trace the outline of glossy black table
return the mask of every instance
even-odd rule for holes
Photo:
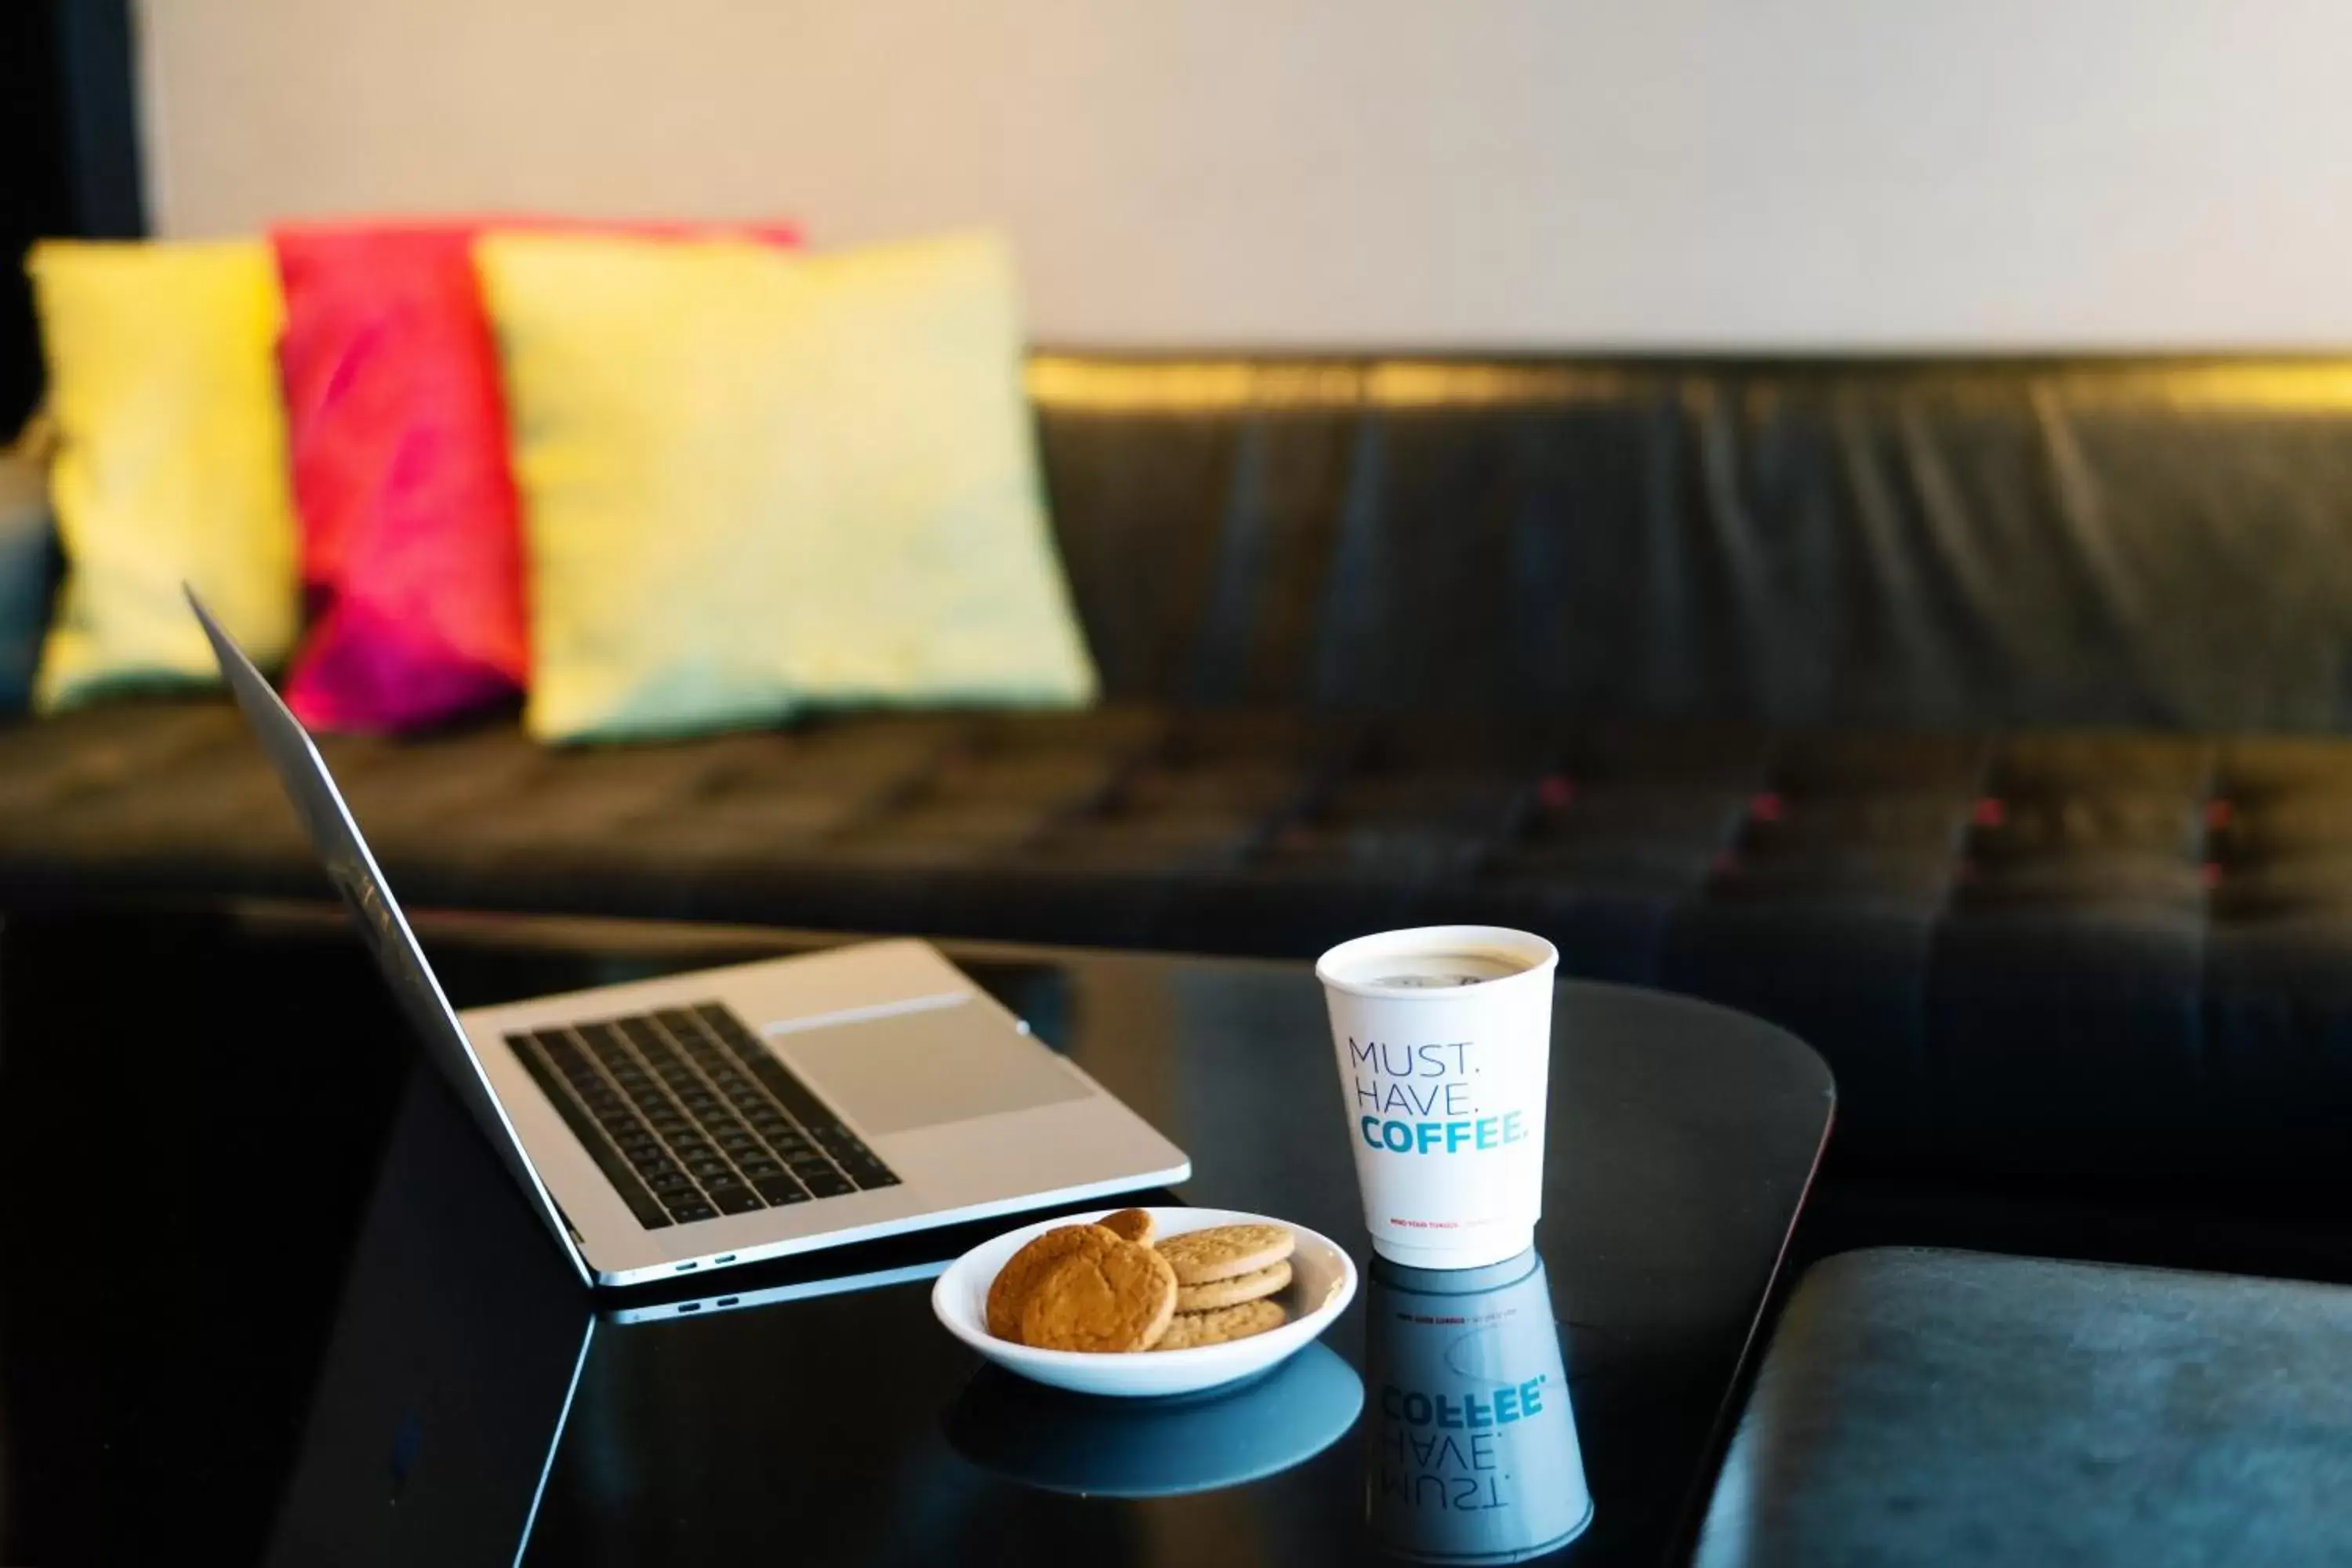
[[[92,1318],[68,1304],[73,1278],[10,1268],[0,1289],[0,1560],[66,1561],[193,1534],[288,1563],[1300,1563],[1390,1561],[1401,1539],[1493,1547],[1577,1481],[1554,1452],[1477,1460],[1402,1429],[1411,1312],[1381,1270],[1321,1344],[1265,1384],[1183,1408],[1133,1411],[1044,1394],[988,1370],[931,1321],[929,1275],[993,1226],[935,1232],[704,1280],[690,1294],[583,1294],[439,1080],[407,1058],[340,927],[313,911],[269,910],[121,942],[89,973],[146,956],[173,970],[168,1005],[190,1054],[236,1052],[235,1095],[192,1069],[141,1131],[186,1200],[144,1264],[127,1215],[163,1201],[153,1183],[108,1185],[102,1200],[17,1183],[83,1144],[73,1129],[10,1098],[0,1240],[79,1237],[106,1306]],[[1561,1562],[1657,1562],[1687,1545],[1781,1254],[1828,1132],[1833,1089],[1821,1060],[1780,1029],[1707,1005],[1616,987],[1563,984],[1556,1016],[1545,1218],[1509,1300],[1558,1328],[1496,1352],[1531,1384],[1559,1365],[1593,1520]],[[1276,1213],[1334,1236],[1368,1261],[1319,991],[1306,966],[955,944],[957,962],[1192,1154],[1196,1175],[1173,1200]],[[422,924],[460,1005],[778,952],[822,940],[774,932],[446,917]],[[0,1091],[104,1086],[159,994],[134,984],[77,1010],[67,999],[90,932],[10,932]],[[245,1139],[225,1139],[257,1096],[273,1129],[349,1194],[297,1204],[280,1235]],[[283,1413],[236,1425],[237,1357]],[[1481,1511],[1456,1522],[1400,1511],[1449,1462],[1466,1477],[1411,1506]],[[221,1247],[205,1245],[212,1194],[246,1194]],[[104,1386],[95,1421],[68,1394],[83,1374]],[[82,1216],[127,1243],[90,1255]]]

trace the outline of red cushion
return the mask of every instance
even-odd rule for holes
[[[495,349],[469,257],[480,222],[283,228],[273,233],[286,302],[280,359],[303,569],[315,616],[291,667],[287,700],[306,724],[324,730],[394,731],[430,725],[512,696],[528,678],[525,574]],[[751,231],[776,244],[797,244],[794,230],[769,226]],[[674,227],[635,227],[635,233],[688,233]]]

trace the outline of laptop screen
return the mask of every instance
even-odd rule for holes
[[[337,888],[387,983],[436,1063],[518,1181],[523,1184],[584,1282],[590,1276],[560,1212],[530,1163],[467,1037],[312,740],[240,647],[215,620],[192,590],[185,590],[227,684],[295,809],[329,878]]]

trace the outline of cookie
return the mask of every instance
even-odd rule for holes
[[[1198,1348],[1251,1337],[1283,1325],[1288,1316],[1283,1308],[1271,1300],[1261,1299],[1210,1310],[1177,1313],[1163,1335],[1151,1348],[1157,1352]]]
[[[1276,1263],[1270,1268],[1200,1285],[1179,1285],[1176,1306],[1179,1312],[1196,1312],[1234,1306],[1274,1295],[1290,1284],[1293,1268],[1287,1260]]]
[[[1173,1236],[1158,1245],[1173,1268],[1180,1284],[1197,1285],[1263,1270],[1290,1257],[1296,1240],[1286,1227],[1259,1223],[1213,1227]]]
[[[1163,1336],[1173,1316],[1177,1284],[1170,1263],[1150,1248],[1118,1240],[1110,1249],[1076,1248],[1053,1264],[1033,1287],[1020,1312],[1020,1342],[1034,1348],[1098,1352],[1125,1352],[1149,1349]]]
[[[1128,1208],[1104,1216],[1093,1223],[1132,1243],[1147,1246],[1150,1245],[1156,1233],[1156,1225],[1149,1211],[1138,1208]]]
[[[1075,1253],[1098,1254],[1117,1246],[1128,1245],[1118,1235],[1095,1225],[1060,1226],[1033,1238],[1013,1254],[1001,1268],[990,1287],[984,1313],[989,1332],[999,1339],[1018,1340],[1022,1310],[1035,1285],[1054,1265]]]

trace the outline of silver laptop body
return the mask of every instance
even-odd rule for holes
[[[190,593],[223,674],[412,1026],[584,1280],[625,1286],[1188,1178],[1188,1158],[990,997],[925,942],[892,940],[462,1012],[452,1008],[316,747],[260,673]]]

